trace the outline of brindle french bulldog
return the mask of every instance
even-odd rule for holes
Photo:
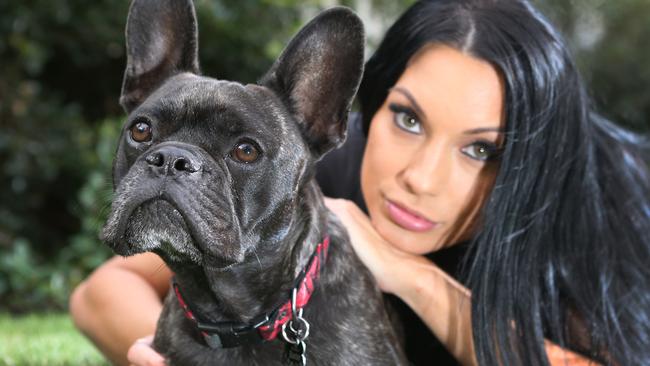
[[[128,57],[120,103],[128,113],[119,142],[113,172],[115,195],[109,218],[100,236],[117,254],[127,256],[147,251],[159,254],[175,273],[175,280],[158,323],[154,346],[172,365],[277,365],[291,363],[315,365],[394,365],[406,362],[384,308],[382,297],[373,279],[353,251],[343,227],[325,207],[319,187],[314,179],[316,162],[345,138],[347,116],[362,74],[364,34],[361,20],[347,8],[335,8],[321,13],[295,36],[259,84],[242,84],[199,75],[197,25],[194,7],[190,0],[135,0],[130,9],[126,32]]]

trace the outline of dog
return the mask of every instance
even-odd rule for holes
[[[364,26],[352,11],[340,7],[324,11],[299,31],[259,83],[249,85],[199,76],[197,22],[192,0],[135,0],[130,7],[126,29],[127,61],[120,102],[128,115],[120,137],[113,168],[114,198],[108,219],[99,236],[116,254],[127,256],[149,251],[158,254],[175,273],[172,290],[166,298],[152,346],[173,365],[273,365],[288,364],[333,365],[397,365],[406,363],[374,279],[353,252],[344,228],[324,205],[315,177],[315,162],[345,139],[347,117],[363,71]]]

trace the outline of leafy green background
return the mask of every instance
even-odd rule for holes
[[[117,102],[125,63],[123,32],[128,6],[128,0],[0,0],[0,365],[95,365],[104,363],[100,355],[73,327],[65,312],[69,294],[75,286],[111,254],[98,240],[97,233],[106,216],[111,200],[111,162],[120,125],[124,115]],[[650,112],[650,48],[645,45],[650,36],[650,0],[536,0],[537,4],[560,26],[574,50],[580,67],[600,110],[609,117],[636,130],[647,131]],[[200,56],[204,73],[220,78],[252,82],[266,70],[292,34],[320,9],[336,4],[337,0],[196,0],[200,31]],[[346,0],[342,3],[357,9],[367,25],[369,52],[376,46],[386,28],[412,0]]]
[[[110,171],[112,155],[123,113],[117,102],[125,63],[123,32],[128,6],[127,0],[0,0],[0,311],[14,314],[37,311],[65,311],[70,290],[111,254],[97,239],[98,229],[105,218],[111,199]],[[579,64],[601,111],[611,118],[636,130],[647,130],[650,111],[650,47],[646,47],[650,34],[650,0],[537,0],[539,4],[563,30],[576,53]],[[320,9],[337,2],[322,0],[299,1],[293,0],[197,0],[200,31],[200,55],[204,73],[215,77],[252,82],[266,70],[288,39],[304,21]],[[369,26],[370,47],[376,46],[383,31],[411,1],[367,0],[349,0],[342,3],[359,10]]]

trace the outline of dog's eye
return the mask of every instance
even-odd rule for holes
[[[151,126],[146,122],[137,122],[132,126],[130,130],[132,139],[137,142],[145,142],[150,141],[152,137],[152,133]]]
[[[236,145],[231,154],[233,158],[240,161],[244,163],[251,163],[257,160],[259,156],[259,152],[257,148],[252,143],[246,142],[241,142]]]

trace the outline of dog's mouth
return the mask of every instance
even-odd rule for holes
[[[151,251],[172,262],[182,262],[189,261],[199,264],[203,254],[186,221],[182,214],[172,202],[162,199],[151,199],[136,207],[128,217],[124,234],[125,241],[129,247],[142,251]]]
[[[152,252],[157,254],[169,265],[176,263],[190,263],[202,266],[209,262],[210,266],[222,268],[234,264],[233,260],[217,255],[206,253],[208,245],[216,245],[220,243],[211,243],[209,238],[201,236],[188,214],[172,200],[160,196],[152,198],[145,199],[140,203],[131,199],[129,205],[124,205],[118,210],[112,212],[100,235],[100,239],[108,244],[117,255],[128,256],[145,252]]]
[[[148,251],[158,254],[166,260],[173,262],[185,262],[189,261],[199,264],[203,256],[196,240],[193,236],[185,218],[177,207],[170,201],[160,198],[152,198],[138,204],[134,204],[130,209],[120,213],[116,225],[107,224],[102,233],[103,238],[112,248],[118,254],[127,256]],[[110,226],[114,230],[109,230]]]

